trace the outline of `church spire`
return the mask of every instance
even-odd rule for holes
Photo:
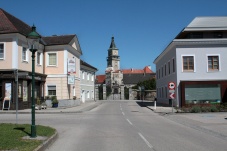
[[[110,49],[116,49],[116,46],[114,41],[114,37],[112,36],[111,40]]]

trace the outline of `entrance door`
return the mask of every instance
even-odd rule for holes
[[[82,101],[84,104],[85,100],[85,90],[82,90]]]

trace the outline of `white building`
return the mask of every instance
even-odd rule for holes
[[[175,97],[174,106],[184,106],[190,104],[207,104],[225,102],[227,101],[227,67],[226,69],[227,61],[226,57],[227,55],[227,17],[196,17],[190,24],[179,33],[176,37],[153,62],[156,64],[157,92],[157,101],[161,103],[169,104],[170,93],[168,87],[168,82],[174,82],[176,86],[175,91]]]
[[[95,73],[97,70],[98,69],[81,60],[80,61],[80,76],[81,82],[80,80],[81,94],[81,99],[82,103],[85,103],[87,101],[94,101],[95,99]]]

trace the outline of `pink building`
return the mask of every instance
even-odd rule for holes
[[[75,35],[69,35],[42,37],[39,46],[38,50],[35,55],[35,99],[39,98],[43,100],[45,96],[57,95],[58,100],[70,100],[74,98],[80,99],[80,57],[82,53],[77,36]],[[31,31],[31,27],[19,19],[0,8],[0,107],[2,110],[3,100],[8,99],[10,103],[10,109],[15,109],[16,95],[18,95],[19,109],[31,108],[31,75],[32,65],[31,52],[29,51],[26,37]],[[18,76],[18,88],[16,88],[16,79]],[[18,89],[18,94],[16,94],[16,89]]]

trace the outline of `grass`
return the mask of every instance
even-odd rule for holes
[[[31,125],[27,124],[11,124],[1,123],[0,126],[0,150],[6,150],[25,151],[31,151],[33,150],[43,143],[43,141],[42,140],[26,139],[22,139],[22,137],[26,136],[30,136],[31,129]],[[37,136],[44,136],[49,138],[50,137],[54,134],[56,130],[50,127],[38,125],[36,125],[36,132]]]

